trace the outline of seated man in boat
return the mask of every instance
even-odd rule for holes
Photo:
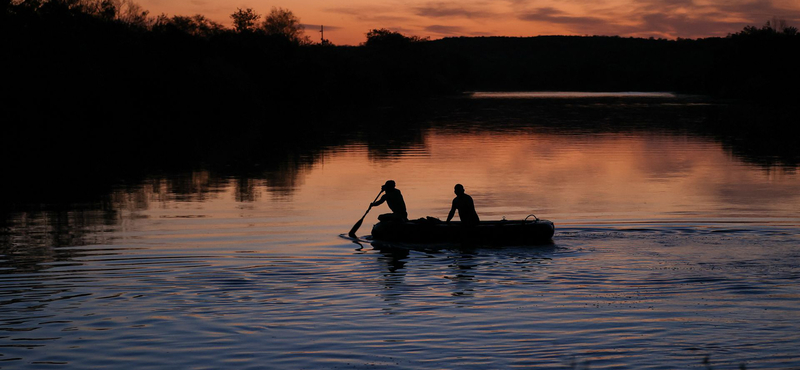
[[[406,206],[402,195],[399,189],[396,188],[396,184],[394,180],[389,180],[382,186],[382,190],[386,193],[377,201],[371,204],[371,207],[378,206],[385,202],[386,202],[393,213],[382,214],[378,216],[378,220],[387,222],[392,221],[403,222],[408,221]]]
[[[460,184],[455,184],[454,191],[457,197],[453,199],[451,210],[449,212],[446,222],[450,222],[454,215],[457,209],[458,213],[463,225],[477,225],[480,221],[475,209],[474,203],[472,197],[465,193],[464,187]]]

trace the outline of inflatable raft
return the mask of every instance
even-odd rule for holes
[[[520,220],[482,221],[475,225],[464,225],[458,221],[447,223],[431,217],[405,222],[379,222],[372,227],[372,240],[418,243],[431,243],[452,242],[474,244],[515,245],[541,244],[551,242],[555,229],[554,223],[548,220]]]

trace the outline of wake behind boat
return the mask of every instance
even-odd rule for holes
[[[543,244],[551,241],[555,230],[554,223],[548,220],[517,220],[481,221],[473,225],[465,225],[460,221],[444,222],[435,218],[429,217],[405,222],[381,221],[372,227],[372,240],[419,243],[455,242],[472,244],[515,245]]]

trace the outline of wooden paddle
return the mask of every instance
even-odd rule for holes
[[[383,192],[384,191],[382,188],[381,190],[374,200],[370,205],[370,206],[360,220],[357,221],[348,234],[351,238],[356,238],[356,232],[360,227],[362,224],[364,219],[372,207],[372,203],[373,203],[378,200],[378,199]]]

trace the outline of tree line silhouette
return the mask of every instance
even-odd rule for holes
[[[194,113],[207,119],[209,111],[197,112],[196,106],[251,109],[221,109],[216,116],[262,120],[273,113],[256,112],[258,106],[284,107],[301,99],[325,110],[343,104],[416,99],[471,90],[541,90],[672,91],[757,100],[785,100],[796,95],[800,74],[792,65],[800,49],[800,36],[796,29],[776,19],[762,27],[749,26],[724,38],[666,40],[599,36],[483,37],[459,37],[436,40],[420,39],[384,29],[369,30],[361,47],[335,46],[328,42],[314,43],[305,34],[299,19],[289,10],[275,7],[263,17],[251,8],[237,9],[231,16],[233,27],[229,28],[201,16],[152,16],[131,0],[7,0],[0,1],[2,46],[8,56],[3,63],[4,71],[14,72],[7,90],[37,93],[45,89],[72,92],[51,98],[39,97],[35,107],[65,104],[89,115],[99,109],[116,113],[121,105],[138,104],[136,111],[181,120]],[[24,97],[13,101],[17,119],[32,120],[53,110],[34,109]]]

